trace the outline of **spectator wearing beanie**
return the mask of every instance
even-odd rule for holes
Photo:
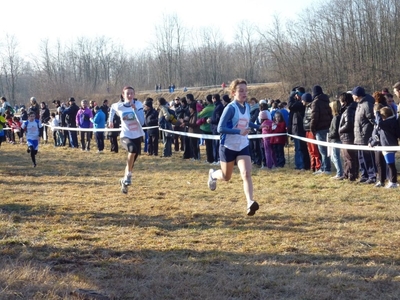
[[[373,108],[375,100],[372,96],[366,93],[364,87],[357,86],[352,91],[353,100],[358,103],[355,115],[354,126],[354,145],[368,145],[368,141],[371,136],[375,122],[375,118]],[[374,154],[370,151],[362,150],[358,150],[358,156],[360,172],[360,178],[359,182],[362,183],[372,184],[376,182],[376,175]]]
[[[317,139],[311,131],[311,120],[312,110],[311,105],[313,100],[311,93],[304,93],[301,98],[303,104],[305,107],[305,113],[303,121],[305,133],[306,138],[313,140]],[[309,153],[310,159],[310,166],[312,171],[315,172],[320,170],[321,166],[320,154],[318,148],[316,144],[311,142],[307,142],[307,148]]]
[[[327,136],[331,122],[332,118],[332,113],[331,109],[329,105],[329,97],[325,94],[324,94],[322,89],[319,85],[313,86],[313,100],[311,104],[311,113],[310,130],[318,141],[327,141]],[[323,174],[331,174],[331,161],[328,155],[326,146],[318,145],[318,149],[321,156],[321,168],[313,173],[316,175]]]

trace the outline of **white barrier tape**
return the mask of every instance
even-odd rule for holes
[[[43,124],[43,125],[48,127],[53,130],[57,130],[76,131],[95,132],[117,132],[121,131],[121,128],[84,128],[68,127],[52,126],[47,124]],[[143,127],[144,130],[148,129],[157,128],[159,127],[157,126],[153,126],[151,127]]]
[[[254,134],[248,135],[248,139],[257,139],[265,137],[281,136],[286,135],[290,137],[304,141],[308,143],[312,143],[318,145],[334,148],[357,150],[380,151],[386,151],[391,152],[396,151],[400,151],[400,146],[379,146],[371,147],[362,145],[358,145],[335,143],[325,142],[298,136],[285,133],[281,133],[279,134]],[[90,128],[56,127],[53,127],[47,124],[42,124],[54,130],[80,131],[103,132],[114,132],[121,131],[121,128],[104,128],[100,129]],[[218,140],[220,139],[220,135],[200,134],[191,133],[179,131],[168,130],[159,128],[160,131],[164,131],[173,134],[181,135],[185,136],[205,139]],[[153,126],[149,127],[143,127],[143,130],[150,129],[158,128],[158,126]],[[10,130],[12,129],[7,127],[2,130]]]
[[[218,140],[220,139],[220,135],[200,134],[190,133],[179,131],[175,131],[163,129],[160,128],[161,131],[163,131],[175,134],[180,135],[205,139]],[[285,136],[288,134],[284,133],[281,133],[277,134],[256,134],[248,135],[248,139],[254,139],[266,137],[281,136]]]
[[[191,133],[186,132],[161,129],[160,127],[160,131],[162,131],[174,134],[186,136],[191,137],[206,139],[218,140],[220,139],[220,135],[201,134]]]
[[[400,146],[379,146],[371,147],[363,145],[344,144],[338,143],[333,143],[311,139],[294,135],[288,134],[286,134],[290,137],[294,138],[310,143],[328,147],[335,148],[345,149],[356,150],[380,151],[386,151],[391,152],[396,151],[400,151]]]

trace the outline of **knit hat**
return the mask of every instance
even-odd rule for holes
[[[323,93],[323,91],[321,87],[322,86],[316,85],[313,88],[313,94],[312,96],[313,98]]]
[[[268,112],[267,110],[262,110],[264,111],[260,111],[259,114],[259,119],[262,120],[269,119]]]
[[[259,101],[259,105],[263,104],[267,104],[267,101],[264,99],[263,99]]]
[[[312,102],[313,99],[311,94],[310,93],[306,93],[302,95],[301,100],[308,103]]]
[[[365,96],[365,89],[362,87],[359,86],[355,87],[352,91],[352,95],[354,95],[360,97]]]
[[[152,101],[148,100],[146,100],[144,104],[146,106],[150,108],[152,108]]]

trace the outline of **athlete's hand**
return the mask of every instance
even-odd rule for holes
[[[250,130],[249,128],[244,128],[246,129],[241,129],[240,131],[240,135],[243,135],[244,136],[248,134]]]
[[[109,123],[108,126],[110,128],[114,128],[113,123]]]

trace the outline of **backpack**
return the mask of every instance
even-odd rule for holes
[[[168,107],[168,112],[170,115],[170,116],[168,121],[175,125],[177,122],[177,116],[175,110],[173,110],[169,108]]]

